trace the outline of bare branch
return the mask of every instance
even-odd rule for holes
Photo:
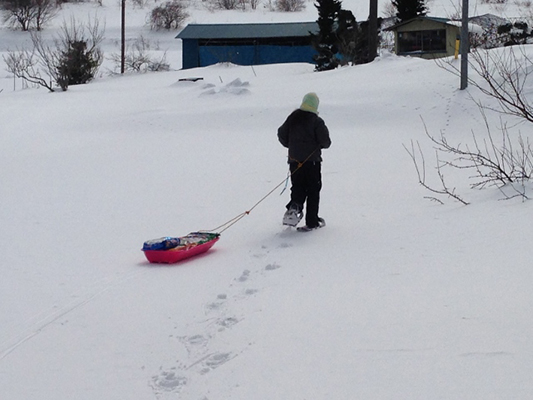
[[[450,197],[467,206],[469,203],[464,200],[458,195],[455,192],[455,188],[450,190],[446,184],[437,153],[437,172],[442,188],[438,189],[435,188],[426,183],[426,174],[425,159],[419,142],[417,142],[417,151],[415,151],[415,146],[413,141],[411,141],[411,148],[404,147],[410,156],[416,169],[419,184],[427,190],[435,194]],[[443,204],[442,201],[435,197],[424,197],[430,200]],[[417,157],[417,153],[420,157],[420,162]],[[418,163],[421,162],[421,167]]]

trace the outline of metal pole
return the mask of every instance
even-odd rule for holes
[[[461,40],[460,44],[461,50],[461,76],[460,89],[463,90],[467,88],[468,84],[468,59],[469,45],[468,14],[469,10],[469,5],[468,0],[463,0],[462,13],[461,36]]]
[[[124,74],[125,66],[125,0],[122,0],[121,3],[121,74]]]
[[[369,13],[368,36],[368,62],[372,61],[376,58],[377,54],[377,50],[378,42],[377,38],[378,34],[377,29],[378,2],[379,0],[370,0],[369,7]]]

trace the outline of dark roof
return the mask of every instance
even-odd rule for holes
[[[189,24],[175,37],[182,39],[233,39],[256,38],[298,37],[303,37],[308,36],[311,32],[315,33],[319,31],[317,22],[297,22],[295,23],[254,23],[232,24]]]
[[[441,23],[446,24],[450,22],[451,20],[447,18],[436,17],[420,16],[419,16],[406,21],[401,22],[391,26],[385,29],[386,31],[393,30],[417,20],[427,20]]]

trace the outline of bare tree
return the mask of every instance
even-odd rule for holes
[[[125,60],[125,68],[127,71],[138,72],[145,72],[150,71],[154,72],[159,71],[168,71],[170,67],[166,60],[166,51],[161,58],[153,58],[150,53],[152,47],[149,41],[142,36],[140,36],[133,44],[126,49]],[[121,66],[121,55],[116,53],[111,55],[110,59],[114,62],[116,66]]]
[[[254,10],[256,10],[261,1],[262,0],[249,0],[250,7]]]
[[[238,9],[241,5],[241,3],[237,0],[212,0],[213,4],[216,8],[226,10],[233,10]]]
[[[39,32],[30,32],[33,46],[32,50],[9,51],[8,56],[4,58],[9,70],[16,76],[30,82],[45,87],[54,93],[54,82],[65,92],[68,88],[69,84],[84,83],[93,78],[104,58],[99,46],[103,38],[103,32],[100,28],[98,20],[90,21],[84,26],[72,18],[69,25],[64,21],[58,37],[54,38],[52,46],[46,43]]]
[[[0,2],[0,6],[5,12],[3,21],[14,28],[19,27],[24,31],[27,31],[31,29],[42,30],[44,25],[56,16],[58,11],[58,6],[56,0],[4,0]]]
[[[34,17],[34,6],[30,0],[6,0],[1,3],[4,11],[4,22],[14,28],[19,27],[24,31],[28,31],[30,28],[30,24]]]
[[[294,12],[301,11],[306,8],[305,7],[305,0],[276,0],[275,3],[275,7],[277,11],[290,12]]]
[[[443,172],[445,168],[470,171],[469,178],[472,182],[469,186],[473,189],[480,189],[491,186],[499,188],[507,199],[513,197],[503,192],[503,188],[509,186],[523,199],[527,199],[524,182],[533,180],[533,149],[529,139],[519,134],[515,137],[510,135],[506,125],[502,121],[500,129],[501,135],[498,140],[493,133],[483,109],[480,109],[483,117],[487,134],[485,139],[481,140],[472,132],[472,144],[450,144],[442,132],[438,137],[430,135],[424,123],[425,132],[435,150],[436,170],[439,181],[439,188],[428,183],[426,179],[426,167],[425,158],[420,143],[411,141],[410,147],[404,146],[413,161],[420,185],[434,194],[448,196],[464,204],[469,204],[457,193],[455,188],[450,189]],[[434,197],[429,197],[433,200],[441,201]]]
[[[443,201],[436,196],[443,196],[450,197],[467,206],[469,203],[465,201],[462,197],[457,194],[455,188],[450,189],[447,184],[442,169],[442,165],[440,160],[438,151],[435,152],[437,167],[436,165],[436,170],[439,180],[440,188],[427,183],[425,157],[419,142],[414,143],[412,140],[410,147],[404,146],[404,147],[409,154],[413,162],[417,175],[419,184],[424,188],[435,195],[433,196],[424,196],[428,199],[443,204]]]
[[[186,10],[186,6],[184,2],[180,0],[172,0],[154,8],[149,15],[149,21],[152,29],[167,29],[167,30],[179,28],[181,25],[189,16]]]
[[[32,50],[20,50],[16,52],[9,51],[6,57],[5,55],[3,58],[7,66],[7,70],[15,76],[24,80],[25,81],[47,88],[50,92],[54,92],[53,82],[42,77],[41,71],[39,67],[39,59],[36,53],[35,49]]]
[[[515,116],[533,123],[533,107],[525,91],[532,85],[531,76],[533,72],[533,61],[526,52],[524,46],[510,46],[503,48],[489,50],[478,48],[471,52],[470,61],[470,67],[476,73],[480,80],[469,78],[469,84],[477,88],[485,95],[497,101],[499,108],[484,106],[483,107],[500,113]],[[451,60],[437,60],[438,65],[460,77],[460,71]]]
[[[38,31],[42,30],[45,24],[54,18],[57,14],[59,9],[56,0],[34,0],[36,7],[35,17],[34,19],[35,27]]]
[[[497,100],[500,107],[497,111],[522,118],[533,123],[533,108],[524,90],[531,86],[531,75],[533,72],[533,62],[526,53],[523,46],[512,46],[504,49],[492,50],[493,51],[480,50],[472,52],[472,60],[471,64],[474,71],[482,78],[482,82],[472,81],[472,84],[480,90],[484,94]]]

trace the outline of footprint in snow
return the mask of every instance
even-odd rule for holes
[[[265,270],[267,271],[271,271],[281,268],[281,266],[275,263],[270,264],[266,265]]]
[[[244,270],[242,274],[237,280],[240,282],[245,282],[249,279],[250,275],[250,271],[248,270]]]
[[[179,392],[181,388],[187,384],[187,378],[183,376],[178,375],[173,371],[163,371],[158,375],[152,376],[152,387],[156,393],[167,392]]]
[[[201,364],[201,368],[199,372],[203,375],[221,366],[237,356],[231,353],[216,353],[211,355],[204,360],[203,360]]]
[[[179,340],[183,345],[187,351],[188,357],[193,358],[198,357],[198,356],[207,352],[210,338],[211,337],[200,334],[196,334],[196,335],[180,337]]]
[[[220,330],[224,329],[222,328],[227,328],[231,327],[241,321],[234,317],[228,317],[217,321],[217,325],[221,326],[222,327]]]

